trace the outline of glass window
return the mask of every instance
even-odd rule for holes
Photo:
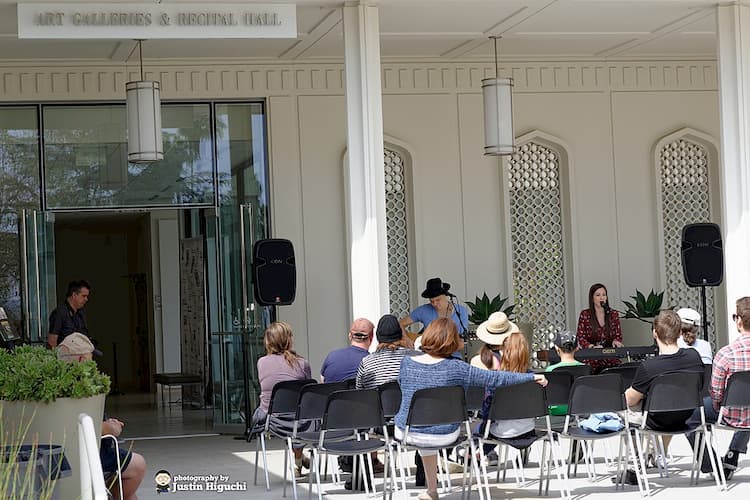
[[[18,215],[22,209],[39,210],[39,155],[37,107],[5,107],[0,109],[0,307],[4,308],[16,334],[21,335],[21,308],[20,291],[21,275],[19,247]]]
[[[210,104],[162,104],[162,129],[164,144],[164,161],[147,164],[128,164],[127,159],[127,126],[125,105],[111,105],[61,106],[43,106],[46,204],[49,209],[141,206],[148,207],[190,205],[212,205],[214,201],[210,108]]]

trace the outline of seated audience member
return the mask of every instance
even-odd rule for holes
[[[327,356],[323,362],[321,369],[321,382],[341,382],[355,378],[361,361],[369,354],[369,347],[373,338],[373,334],[374,326],[371,321],[364,318],[355,319],[349,330],[348,338],[350,345],[344,348],[332,351]]]
[[[146,464],[142,455],[119,447],[120,466],[122,485],[122,499],[127,500],[137,500],[136,492],[144,477],[146,469]],[[57,348],[58,358],[70,362],[82,362],[91,360],[94,347],[89,338],[80,333],[76,332],[66,336]],[[105,479],[112,478],[109,489],[114,498],[119,498],[119,486],[116,476],[118,472],[117,465],[117,456],[114,444],[111,439],[102,439],[100,445],[100,457]],[[124,423],[114,418],[104,418],[101,429],[102,435],[109,434],[117,438],[121,435]]]
[[[402,360],[399,378],[402,394],[401,406],[395,418],[395,437],[403,440],[410,403],[414,394],[419,389],[448,386],[477,386],[494,387],[519,383],[535,380],[542,385],[547,385],[544,376],[530,373],[516,373],[484,370],[473,367],[466,363],[450,356],[463,347],[455,323],[447,318],[440,318],[431,322],[423,334],[422,347],[424,354],[413,357],[406,357]],[[452,444],[460,434],[460,425],[455,424],[435,426],[415,427],[410,429],[407,443],[417,448],[424,462],[427,490],[418,496],[420,500],[435,500],[439,498],[437,490],[437,452],[430,450],[419,450],[420,446],[446,446]]]
[[[703,365],[699,355],[695,350],[678,348],[677,341],[681,333],[681,319],[673,310],[662,310],[654,320],[653,335],[658,346],[659,354],[651,359],[644,360],[637,369],[631,387],[624,392],[629,412],[629,418],[632,423],[640,425],[642,421],[642,404],[647,396],[652,385],[657,376],[665,373],[684,372],[690,372],[703,373]],[[654,429],[667,431],[683,429],[693,413],[692,409],[681,411],[652,413],[648,415],[648,426]],[[627,475],[627,482],[634,484],[635,474],[631,470]],[[669,446],[670,436],[663,436],[664,450]],[[654,460],[664,460],[664,458],[654,457]]]
[[[701,325],[701,317],[699,313],[693,309],[689,308],[682,308],[676,311],[682,322],[681,329],[681,335],[677,343],[680,348],[691,348],[696,350],[699,354],[704,364],[712,364],[713,360],[713,356],[710,343],[705,340],[698,338],[697,334]]]
[[[390,313],[381,317],[376,328],[376,338],[378,342],[376,351],[363,358],[358,368],[356,380],[356,389],[374,389],[378,386],[398,379],[402,359],[406,356],[415,356],[421,354],[419,351],[413,350],[411,341],[405,336],[397,318]]]
[[[720,349],[713,360],[710,395],[704,399],[704,409],[707,422],[717,422],[718,412],[729,378],[733,373],[750,370],[750,297],[742,297],[736,301],[736,312],[732,316],[739,334],[734,341]],[[750,409],[728,408],[721,414],[722,422],[739,427],[748,427],[749,431],[738,431],[734,432],[727,452],[722,461],[724,472],[726,479],[731,479],[737,467],[739,455],[747,452],[748,441],[750,441]],[[707,453],[714,451],[708,448],[701,465],[701,472],[707,473],[712,472]],[[696,422],[700,422],[700,416],[697,410],[692,417]],[[694,443],[694,435],[688,436],[692,446]]]
[[[517,325],[509,320],[506,314],[502,312],[496,312],[491,314],[487,320],[480,324],[477,328],[476,335],[483,343],[478,354],[471,359],[470,364],[475,367],[485,369],[496,370],[500,369],[500,362],[502,355],[502,346],[508,336],[512,333],[519,331]]]
[[[557,333],[554,340],[554,347],[560,359],[558,363],[548,366],[545,371],[550,372],[556,369],[572,366],[577,366],[585,364],[573,358],[578,348],[577,335],[569,330],[565,330]],[[551,405],[549,408],[550,415],[559,416],[567,415],[568,407],[567,403],[561,405]]]
[[[291,326],[284,322],[274,322],[267,327],[264,332],[264,343],[266,355],[258,359],[257,365],[258,377],[261,390],[259,404],[252,417],[252,427],[257,430],[265,423],[274,386],[281,381],[311,379],[311,368],[309,362],[293,350],[293,334]],[[310,462],[308,457],[302,455],[303,449],[296,446],[293,450],[297,472],[301,473],[303,467],[309,469]],[[269,424],[285,430],[291,430],[294,422],[275,416]]]

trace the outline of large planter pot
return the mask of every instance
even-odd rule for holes
[[[623,339],[623,344],[627,346],[648,346],[653,345],[654,341],[653,336],[653,325],[643,320],[632,318],[624,318],[620,320]]]
[[[0,401],[2,405],[2,427],[10,431],[14,431],[30,425],[23,442],[29,444],[36,440],[41,444],[57,444],[63,446],[65,455],[72,467],[72,476],[61,480],[55,489],[61,499],[75,499],[81,497],[80,484],[80,469],[81,463],[78,442],[78,414],[83,413],[89,414],[94,422],[98,443],[103,418],[105,395],[101,394],[92,397],[79,399],[67,398],[59,398],[49,404],[29,401]]]

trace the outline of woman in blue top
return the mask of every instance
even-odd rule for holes
[[[403,329],[417,321],[423,325],[423,329],[428,327],[431,322],[439,318],[451,318],[456,325],[459,334],[463,336],[468,323],[468,312],[467,308],[459,304],[452,303],[449,299],[450,284],[442,282],[441,278],[432,278],[427,281],[425,290],[421,293],[421,297],[429,299],[429,304],[424,304],[411,311],[409,315],[401,318],[400,323]]]
[[[463,347],[455,323],[446,318],[440,318],[431,322],[423,334],[422,343],[422,355],[404,358],[401,364],[399,379],[402,395],[401,407],[395,417],[395,436],[399,439],[403,438],[409,408],[413,394],[419,389],[447,386],[461,386],[465,388],[473,386],[495,387],[520,383],[534,380],[544,387],[547,382],[545,376],[528,373],[516,373],[501,371],[491,371],[478,369],[450,355]],[[407,442],[415,447],[449,445],[456,440],[460,432],[459,424],[417,427],[410,429]],[[438,499],[437,488],[437,452],[429,450],[420,450],[424,465],[427,491],[419,496],[419,500],[434,500]]]

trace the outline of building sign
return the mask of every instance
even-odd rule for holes
[[[192,3],[145,4],[141,3],[34,3],[18,4],[18,39],[163,39],[228,38],[297,38],[296,6],[292,4],[228,4],[208,2],[202,4]]]

